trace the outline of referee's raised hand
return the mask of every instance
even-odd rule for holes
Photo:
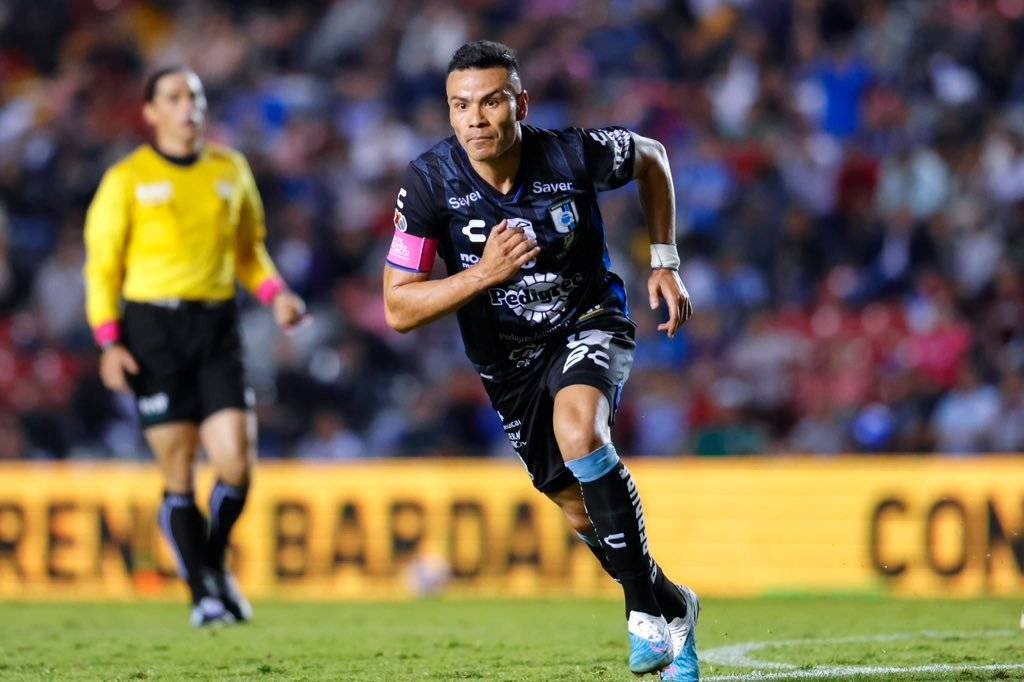
[[[114,391],[129,391],[129,387],[126,374],[137,375],[140,370],[135,359],[129,351],[122,344],[112,344],[103,350],[100,360],[100,373],[102,381],[107,388]]]

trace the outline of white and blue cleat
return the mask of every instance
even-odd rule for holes
[[[696,682],[700,679],[699,670],[699,663],[696,647],[696,626],[700,611],[700,602],[693,590],[686,586],[677,585],[686,604],[687,612],[685,617],[673,619],[668,625],[672,640],[675,657],[668,666],[661,671],[661,680],[665,682]]]
[[[670,664],[673,659],[673,645],[668,625],[662,616],[656,616],[636,611],[630,611],[627,625],[630,644],[629,669],[636,674],[643,674],[656,671]]]

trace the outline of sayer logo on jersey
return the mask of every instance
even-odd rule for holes
[[[479,191],[473,191],[461,197],[449,197],[447,201],[449,205],[452,209],[466,208],[472,203],[480,199],[482,196]]]
[[[583,283],[583,275],[579,272],[566,279],[553,273],[538,273],[524,276],[510,288],[489,288],[489,299],[492,306],[506,306],[514,313],[530,322],[536,323],[556,321],[563,313],[569,294]]]

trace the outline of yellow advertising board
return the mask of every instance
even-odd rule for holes
[[[1024,458],[768,458],[636,460],[629,463],[641,490],[652,551],[671,578],[690,583],[704,594],[741,596],[781,591],[873,591],[906,596],[1024,594]],[[420,460],[353,463],[261,463],[245,512],[234,533],[230,561],[244,588],[254,597],[320,599],[399,598],[440,588],[464,595],[614,595],[617,589],[565,524],[557,508],[533,490],[520,466],[506,461]],[[162,486],[153,465],[39,463],[0,466],[0,598],[121,598],[182,596],[184,588],[174,579],[173,560],[155,524]],[[202,507],[213,480],[204,470],[196,497]]]

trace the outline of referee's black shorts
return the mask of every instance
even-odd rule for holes
[[[178,300],[152,303],[126,302],[122,320],[122,342],[139,364],[139,374],[126,376],[136,399],[136,405],[143,427],[182,421],[200,423],[213,413],[226,408],[251,408],[251,392],[246,391],[237,323],[237,304],[232,300],[219,302],[185,301]]]
[[[516,351],[515,369],[496,375],[482,375],[483,383],[492,405],[498,413],[511,444],[527,470],[536,489],[546,494],[554,494],[576,483],[575,477],[565,465],[554,433],[553,422],[554,398],[558,391],[570,385],[590,385],[606,395],[610,408],[609,422],[613,421],[623,386],[629,375],[635,351],[635,324],[624,315],[606,314],[576,325],[567,332],[541,345],[524,347]]]

